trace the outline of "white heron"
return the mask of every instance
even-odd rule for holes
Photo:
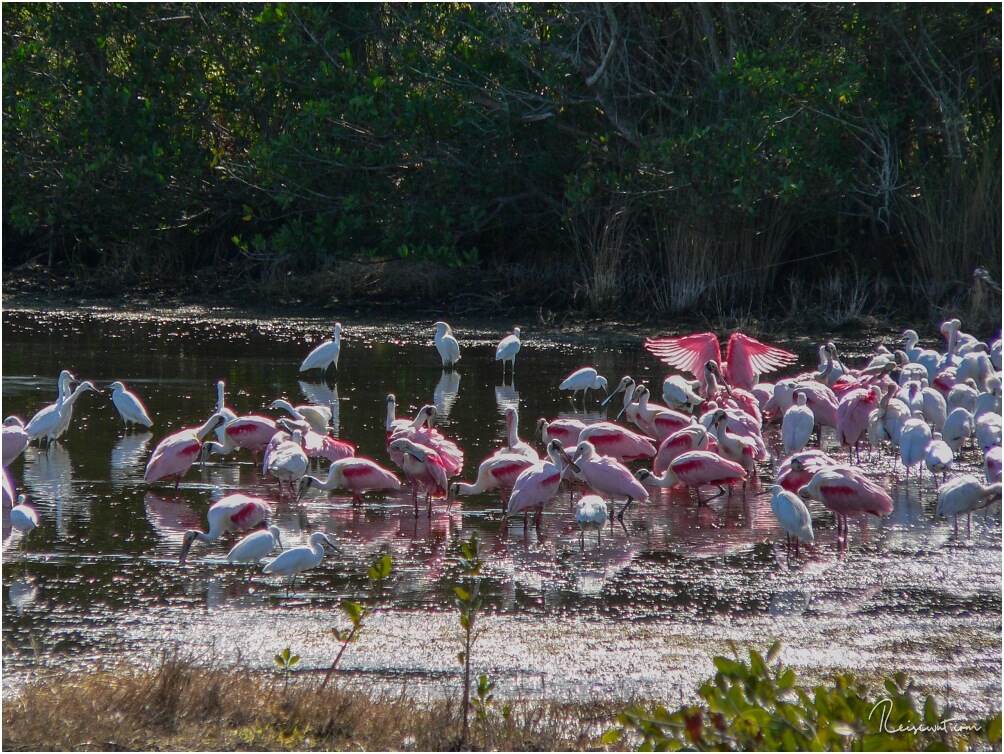
[[[795,494],[786,490],[780,485],[774,485],[771,490],[771,508],[776,518],[786,533],[786,542],[790,553],[791,542],[794,538],[795,548],[795,556],[798,556],[800,541],[809,544],[814,542],[814,535],[810,513],[804,502]]]
[[[435,345],[441,357],[443,367],[449,369],[454,367],[461,357],[460,354],[459,344],[453,333],[451,326],[445,322],[441,321],[435,323]]]
[[[503,373],[505,373],[507,361],[510,365],[513,372],[516,354],[521,349],[520,332],[520,327],[514,327],[512,333],[501,340],[498,345],[496,351],[495,360],[503,362]]]
[[[804,392],[795,390],[796,401],[784,414],[782,421],[782,437],[785,457],[804,450],[813,432],[815,424],[814,412],[807,405],[807,397]]]
[[[312,349],[299,368],[300,373],[314,369],[321,369],[322,377],[331,366],[337,371],[340,351],[342,324],[337,321],[334,326],[332,339],[324,341]]]
[[[115,381],[109,386],[112,391],[111,400],[128,430],[130,424],[134,425],[138,424],[148,428],[153,427],[153,422],[140,398],[134,393],[128,390],[122,381]]]

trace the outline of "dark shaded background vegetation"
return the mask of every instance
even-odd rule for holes
[[[1001,266],[1001,4],[158,4],[5,4],[3,8],[3,254],[5,286],[66,281],[77,287],[114,292],[124,287],[323,301],[414,300],[486,310],[529,305],[550,309],[629,310],[644,316],[824,313],[835,321],[869,313],[966,311],[999,318],[1000,294],[971,275],[982,264],[999,283]]]

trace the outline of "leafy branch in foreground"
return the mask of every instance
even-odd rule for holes
[[[765,658],[751,649],[749,662],[719,656],[713,660],[718,672],[698,691],[706,706],[686,706],[672,712],[661,706],[650,709],[635,706],[617,717],[617,726],[602,737],[607,744],[621,742],[629,733],[641,737],[640,751],[710,750],[751,751],[967,750],[980,743],[999,749],[1001,738],[1001,713],[984,720],[969,721],[955,716],[950,706],[941,707],[932,695],[920,700],[915,694],[910,679],[902,672],[885,681],[884,692],[873,696],[850,674],[838,675],[830,687],[820,685],[811,690],[797,684],[796,672],[775,661],[780,653],[780,642],[772,645]]]
[[[464,633],[464,649],[456,656],[464,670],[462,710],[463,708],[463,724],[461,736],[461,745],[465,745],[469,737],[469,714],[471,706],[470,696],[471,650],[476,637],[474,631],[477,618],[481,607],[479,574],[484,563],[480,542],[475,532],[469,541],[461,543],[462,556],[459,561],[462,572],[468,577],[464,586],[456,585],[454,589],[460,616],[460,623]],[[484,713],[491,698],[491,689],[487,678],[483,677],[479,684],[479,713]]]
[[[383,588],[392,571],[393,566],[392,559],[389,555],[375,557],[367,573],[369,581],[370,597],[368,604],[349,600],[343,600],[338,607],[348,618],[351,624],[348,629],[333,628],[332,633],[336,640],[342,643],[340,648],[320,687],[322,691],[329,681],[348,645],[356,641],[360,632],[364,626],[365,620],[376,606],[383,592]]]

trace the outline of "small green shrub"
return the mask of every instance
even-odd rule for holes
[[[717,673],[699,689],[705,706],[684,706],[672,712],[661,706],[650,709],[635,706],[617,717],[617,726],[606,733],[603,741],[612,745],[633,734],[641,738],[640,751],[712,750],[723,751],[908,751],[961,750],[992,747],[999,750],[1001,739],[1001,713],[984,720],[968,721],[955,717],[950,707],[941,707],[931,695],[921,700],[913,691],[911,680],[903,673],[885,681],[883,692],[874,696],[850,674],[837,675],[832,686],[819,686],[810,690],[798,684],[795,671],[775,661],[780,652],[780,643],[773,644],[765,658],[751,649],[749,662],[719,656],[714,659]]]

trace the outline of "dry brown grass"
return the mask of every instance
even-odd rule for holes
[[[281,677],[237,667],[206,667],[168,656],[153,670],[129,666],[62,674],[35,681],[3,704],[3,750],[96,750],[302,750],[431,751],[456,750],[459,744],[460,712],[457,700],[419,701],[405,693],[372,696],[335,685],[319,692],[319,678],[298,674],[286,685]],[[487,720],[473,722],[470,748],[496,750],[579,750],[606,748],[599,739],[620,709],[532,702],[511,702],[509,713],[502,715],[503,700],[494,703]]]

